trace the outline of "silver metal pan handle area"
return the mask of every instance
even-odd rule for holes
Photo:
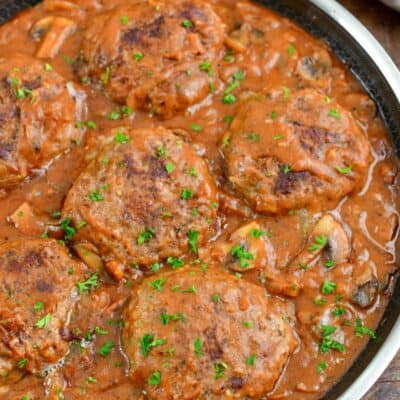
[[[342,6],[333,0],[309,0],[327,14],[346,30],[352,37],[356,38],[359,44],[370,57],[384,76],[387,82],[400,104],[400,72],[389,55],[370,32],[349,12]],[[400,317],[393,327],[390,333],[381,347],[373,359],[365,369],[348,389],[337,400],[360,400],[382,374],[396,355],[400,348]]]

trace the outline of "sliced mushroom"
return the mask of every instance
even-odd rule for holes
[[[88,243],[79,243],[74,246],[74,249],[77,254],[88,267],[94,271],[100,271],[104,269],[104,265],[102,260],[100,256],[98,255],[94,246]]]
[[[263,268],[269,262],[269,258],[274,263],[274,255],[268,249],[268,245],[266,242],[265,234],[259,224],[255,220],[245,225],[234,231],[227,241],[220,241],[215,244],[211,250],[210,255],[212,260],[220,262],[224,264],[233,271],[243,272],[257,268]]]
[[[373,100],[368,96],[364,94],[360,93],[351,93],[344,97],[343,105],[350,109],[354,115],[357,119],[363,122],[367,122],[377,116],[377,108]]]
[[[336,264],[341,264],[349,260],[351,252],[351,245],[350,240],[341,223],[337,221],[334,217],[329,214],[324,214],[317,223],[312,231],[306,247],[291,263],[291,269],[298,269],[299,266],[305,266],[310,264],[322,254],[324,253],[328,260],[332,260]]]
[[[44,232],[44,225],[38,221],[30,205],[26,201],[19,206],[9,218],[9,219],[21,233],[28,235],[32,235],[37,236]]]
[[[351,298],[352,303],[362,308],[367,308],[373,305],[377,298],[379,290],[379,282],[377,278],[374,273],[374,270],[369,263],[359,265],[355,266],[352,281],[354,282],[354,286]]]
[[[226,46],[232,49],[237,52],[241,53],[245,52],[248,47],[250,40],[250,36],[252,29],[251,25],[247,23],[242,23],[240,27],[232,32],[225,40]]]
[[[297,66],[296,71],[301,77],[307,81],[316,81],[327,76],[332,67],[332,60],[328,52],[328,51],[322,49],[315,52],[311,55],[312,56],[308,55],[300,59]]]
[[[30,33],[32,38],[37,41],[41,41],[36,53],[37,58],[54,58],[58,53],[61,47],[69,36],[75,32],[77,25],[73,20],[62,17],[56,17],[52,16],[43,18],[36,23],[32,28]]]

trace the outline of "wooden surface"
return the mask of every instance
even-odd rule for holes
[[[385,48],[392,57],[396,64],[400,69],[400,14],[383,5],[377,0],[340,0],[341,3],[363,22]],[[400,400],[400,352],[384,374],[364,398],[364,400]]]

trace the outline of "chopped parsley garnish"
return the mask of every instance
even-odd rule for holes
[[[184,261],[182,259],[173,257],[171,257],[171,256],[167,258],[167,264],[171,265],[173,270],[177,269],[184,266]]]
[[[254,256],[250,253],[246,251],[244,247],[241,245],[237,244],[230,250],[230,254],[239,260],[240,266],[242,269],[246,269],[249,265],[249,260],[253,260]]]
[[[330,259],[332,260],[327,260],[324,265],[325,265],[326,268],[330,268],[334,267],[335,263],[334,260]]]
[[[295,50],[295,46],[292,44],[290,44],[287,51],[288,51],[288,55],[290,56],[294,54]]]
[[[144,358],[148,357],[149,354],[152,348],[163,345],[167,343],[167,339],[158,339],[154,337],[155,336],[149,333],[147,333],[143,335],[143,336],[140,340],[140,347],[142,354]]]
[[[208,61],[204,61],[206,62],[201,63],[199,67],[200,71],[206,72],[209,76],[213,76],[214,74],[214,72],[211,63]]]
[[[142,60],[144,57],[143,53],[141,52],[136,52],[133,56],[134,60],[138,62]]]
[[[86,281],[82,282],[77,282],[76,284],[78,288],[79,293],[84,293],[89,291],[90,289],[99,287],[98,286],[98,273],[93,273]]]
[[[253,228],[255,229],[251,229],[251,236],[254,238],[259,238],[263,236],[263,231],[260,229]]]
[[[46,315],[41,319],[35,323],[35,327],[39,329],[44,329],[50,322],[52,317],[49,313]]]
[[[250,329],[253,328],[253,323],[250,321],[244,321],[243,324],[246,328]]]
[[[260,135],[255,133],[250,133],[247,135],[247,139],[254,142],[260,142]]]
[[[214,363],[215,379],[219,379],[224,377],[225,375],[225,371],[228,367],[226,363],[222,362],[216,362],[218,363]]]
[[[332,312],[332,314],[336,317],[342,316],[345,312],[345,309],[342,307],[335,307]]]
[[[212,301],[215,303],[217,303],[219,301],[220,297],[218,294],[214,294],[212,297]]]
[[[272,111],[270,116],[272,120],[273,119],[276,119],[278,115],[276,111]]]
[[[115,121],[120,119],[121,117],[121,116],[120,112],[116,111],[111,112],[108,116],[108,119]]]
[[[190,20],[186,19],[184,19],[181,24],[184,28],[188,28],[192,26],[192,22]]]
[[[175,165],[171,162],[169,162],[165,164],[165,169],[169,174],[173,172],[175,169]]]
[[[225,120],[223,121],[227,123],[227,125],[230,125],[231,124],[233,120],[233,116],[231,115],[226,115],[223,119]]]
[[[147,241],[154,237],[155,233],[155,230],[152,228],[147,228],[146,230],[141,232],[137,240],[137,244],[140,245],[142,245]]]
[[[325,280],[322,286],[321,290],[323,294],[331,294],[335,292],[336,288],[336,283]]]
[[[100,202],[104,200],[104,198],[102,194],[98,191],[96,190],[92,190],[89,195],[89,199],[93,202]]]
[[[322,361],[317,365],[316,370],[317,374],[321,374],[327,367],[327,363],[324,361]]]
[[[39,301],[34,304],[33,308],[35,312],[41,311],[44,307],[44,302],[40,301]]]
[[[163,286],[166,282],[167,279],[164,276],[163,278],[156,280],[150,282],[150,286],[155,289],[155,290],[160,291],[162,290]]]
[[[370,336],[372,339],[376,339],[377,337],[376,332],[367,327],[363,326],[361,319],[357,318],[356,320],[355,331],[355,335],[358,337],[364,337],[362,336],[366,335]]]
[[[289,97],[290,93],[290,89],[288,87],[284,86],[282,89],[283,93],[283,97],[286,101]]]
[[[180,292],[183,293],[190,293],[197,294],[197,289],[193,284],[192,286],[186,289],[184,289]]]
[[[17,364],[17,366],[20,370],[21,369],[25,367],[27,363],[27,359],[25,358],[23,358],[19,360]]]
[[[250,366],[254,366],[256,362],[256,356],[255,354],[251,354],[246,360],[246,364]]]
[[[283,169],[284,174],[289,174],[287,173],[291,172],[291,166],[286,164]]]
[[[202,343],[200,338],[196,338],[194,342],[194,351],[197,357],[201,357],[203,355],[202,348]]]
[[[341,352],[345,352],[345,348],[344,345],[340,343],[335,340],[331,339],[331,335],[337,330],[334,326],[326,325],[322,325],[321,328],[322,340],[319,346],[320,348],[320,352],[324,354],[326,354],[330,349],[337,350]]]
[[[349,166],[345,167],[336,167],[336,170],[340,173],[344,175],[346,175],[350,173],[351,171],[352,173],[352,166]]]
[[[71,224],[71,218],[67,217],[61,221],[60,226],[64,232],[64,240],[69,240],[76,234],[76,230]]]
[[[337,120],[340,120],[341,119],[341,115],[337,109],[335,108],[333,108],[329,111],[328,115],[333,118]]]
[[[314,243],[311,244],[308,249],[311,252],[315,252],[325,247],[328,242],[328,240],[327,236],[323,235],[319,235],[321,236],[316,236],[314,239]]]
[[[122,144],[127,144],[129,141],[129,136],[125,135],[123,132],[119,131],[118,131],[115,136],[114,138],[115,142]]]
[[[230,83],[224,91],[223,103],[228,104],[233,104],[236,100],[236,96],[232,93],[235,89],[239,87],[241,82],[245,79],[245,75],[243,71],[240,71],[234,74],[233,74],[231,83]]]
[[[187,318],[186,317],[183,313],[173,314],[168,314],[164,312],[162,312],[161,316],[161,320],[163,325],[169,325],[167,324],[171,321],[178,321],[187,322]]]
[[[314,299],[314,304],[319,305],[326,305],[327,301],[327,300],[323,298],[318,297]]]
[[[188,172],[190,176],[197,178],[198,178],[198,173],[194,167],[191,167]]]
[[[111,67],[109,66],[107,67],[106,67],[105,71],[101,78],[101,79],[105,86],[106,85],[109,83],[111,74]]]
[[[189,189],[183,189],[181,193],[181,199],[184,200],[189,200],[193,195],[193,191]]]
[[[104,357],[106,357],[111,352],[114,346],[114,344],[112,340],[107,340],[100,348],[98,354]]]
[[[154,386],[156,386],[160,384],[161,382],[161,372],[159,371],[155,371],[149,376],[148,380],[148,384]]]
[[[190,229],[187,233],[189,243],[190,251],[194,253],[198,253],[198,239],[200,234],[199,231],[191,230]]]
[[[123,25],[127,25],[129,22],[129,20],[128,16],[124,15],[120,17],[120,20]]]
[[[202,129],[201,125],[197,124],[198,123],[193,123],[191,126],[192,131],[199,133],[203,130]]]
[[[51,72],[53,69],[52,65],[48,63],[45,63],[44,66],[45,71],[47,72]]]

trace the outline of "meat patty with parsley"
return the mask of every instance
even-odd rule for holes
[[[123,347],[130,360],[130,376],[133,382],[140,383],[150,399],[206,399],[257,398],[272,390],[291,354],[297,346],[291,327],[286,318],[284,303],[267,296],[264,289],[225,272],[218,268],[200,265],[196,267],[185,267],[179,270],[167,272],[146,280],[135,291],[124,313],[125,328],[121,331]]]
[[[82,265],[70,257],[65,247],[50,239],[39,239],[5,243],[0,246],[0,269],[1,273],[0,308],[0,369],[2,376],[23,374],[27,371],[35,374],[43,372],[47,366],[57,363],[68,351],[68,326],[71,313],[75,304],[79,298],[78,282],[85,281]]]
[[[170,117],[177,112],[201,101],[212,92],[215,64],[223,45],[225,28],[221,20],[213,10],[211,5],[199,0],[158,1],[156,5],[146,1],[134,1],[99,14],[92,20],[86,31],[81,53],[75,68],[82,79],[90,79],[95,86],[103,87],[112,99],[119,103],[126,104],[133,108],[140,108],[165,117]]]
[[[93,161],[75,182],[66,199],[63,211],[64,216],[70,218],[76,227],[81,227],[73,240],[90,242],[95,246],[106,262],[109,271],[118,279],[123,270],[120,266],[158,270],[159,263],[189,253],[196,257],[199,247],[205,244],[215,231],[217,199],[216,186],[205,161],[197,155],[191,146],[171,131],[161,127],[154,129],[138,129],[121,128],[115,130],[112,141],[102,149]]]
[[[42,168],[56,156],[68,149],[72,144],[81,141],[84,133],[84,129],[79,129],[74,125],[85,117],[86,109],[86,95],[81,91],[72,82],[68,82],[54,70],[52,65],[37,60],[25,55],[18,54],[0,60],[0,187],[13,185],[27,176],[33,170]]]
[[[280,90],[273,91],[266,95],[261,95],[244,102],[241,106],[224,141],[223,151],[225,158],[227,175],[230,182],[254,207],[257,211],[275,213],[281,213],[292,209],[309,208],[317,210],[333,208],[346,194],[360,189],[365,180],[371,157],[367,140],[351,113],[342,107],[335,101],[311,89],[291,93],[289,89],[284,87]]]

